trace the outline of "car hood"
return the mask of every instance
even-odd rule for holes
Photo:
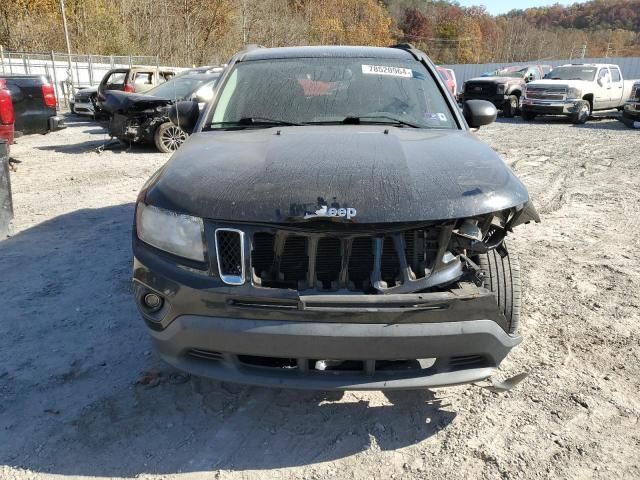
[[[84,94],[89,93],[96,93],[98,89],[97,85],[93,87],[87,87],[77,90],[76,94],[80,93]]]
[[[357,212],[349,221],[361,223],[426,221],[474,216],[524,204],[529,198],[526,189],[496,153],[472,134],[461,130],[432,130],[374,126],[309,126],[198,133],[191,136],[172,158],[148,183],[142,194],[148,204],[209,219],[254,222],[294,222],[317,218],[323,207],[353,209]]]
[[[172,100],[165,99],[147,95],[112,90],[104,91],[104,98],[100,103],[101,108],[110,113],[125,113],[144,110],[151,108],[165,106],[172,103]]]
[[[588,81],[576,80],[558,80],[544,79],[530,82],[527,86],[544,86],[567,87],[571,87],[580,88],[584,86],[592,86],[593,82]]]
[[[522,80],[514,77],[512,77],[485,76],[487,77],[476,77],[466,81],[469,82],[473,82],[500,83],[498,84],[513,82],[517,82]]]

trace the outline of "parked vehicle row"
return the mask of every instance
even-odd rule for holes
[[[524,120],[530,121],[539,115],[561,115],[568,116],[572,122],[578,124],[585,123],[594,111],[613,109],[621,110],[630,98],[634,81],[624,80],[619,66],[611,64],[591,64],[573,63],[552,68],[547,65],[524,65],[507,67],[493,72],[487,72],[480,77],[472,78],[464,83],[460,100],[482,99],[491,101],[508,118],[520,114]]]

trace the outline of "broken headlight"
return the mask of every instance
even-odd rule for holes
[[[205,261],[205,250],[203,236],[203,222],[201,218],[176,213],[141,203],[138,203],[136,213],[136,229],[138,238],[151,246],[178,256],[201,262]]]

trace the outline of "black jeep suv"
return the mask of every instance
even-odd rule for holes
[[[495,152],[468,131],[496,120],[496,107],[482,100],[468,101],[460,112],[427,55],[406,44],[391,48],[349,47],[314,47],[255,49],[237,54],[221,78],[215,98],[199,116],[197,104],[182,101],[172,107],[171,119],[192,134],[179,151],[143,186],[136,208],[133,242],[136,301],[161,357],[180,369],[221,380],[263,385],[321,389],[370,389],[431,387],[473,382],[490,377],[510,350],[522,341],[517,331],[521,298],[518,263],[504,241],[507,232],[519,224],[539,220],[525,188]]]

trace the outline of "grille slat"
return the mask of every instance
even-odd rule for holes
[[[318,243],[317,253],[315,261],[317,284],[320,289],[332,289],[337,288],[341,268],[342,256],[340,238],[332,238],[321,238]]]

